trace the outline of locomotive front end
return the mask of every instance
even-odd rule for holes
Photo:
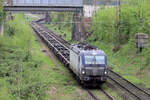
[[[80,44],[75,44],[71,45],[70,50],[70,67],[77,77],[82,83],[94,82],[98,83],[101,82],[105,82],[107,79],[107,57],[104,51],[102,50],[100,50],[96,47],[89,45],[91,44],[83,43],[78,43]]]
[[[85,52],[81,54],[81,60],[80,79],[85,82],[88,81],[104,82],[107,80],[107,57],[103,51],[95,50],[97,51],[91,51]]]

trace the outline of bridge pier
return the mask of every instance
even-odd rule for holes
[[[45,23],[50,24],[51,20],[51,17],[49,12],[46,12],[45,15]]]
[[[73,18],[74,23],[73,26],[72,36],[72,40],[76,40],[82,42],[83,42],[84,38],[83,40],[83,32],[82,28],[81,15],[80,13],[74,13]]]
[[[14,18],[13,14],[11,13],[13,12],[9,12],[8,15],[8,20],[13,20]]]

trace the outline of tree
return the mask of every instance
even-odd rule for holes
[[[3,18],[4,13],[3,10],[3,0],[0,0],[0,22]]]

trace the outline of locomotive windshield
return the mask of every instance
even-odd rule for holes
[[[85,64],[105,64],[105,57],[103,56],[85,56]]]
[[[107,64],[106,57],[102,55],[84,55],[83,60],[83,65],[86,67],[96,67],[101,66],[102,67],[103,66],[104,68]]]

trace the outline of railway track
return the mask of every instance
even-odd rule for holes
[[[107,99],[105,100],[115,100],[109,93],[102,89],[100,89],[99,92],[102,92],[105,96]],[[104,100],[99,98],[98,98],[92,90],[86,90],[91,97],[95,100]]]
[[[70,55],[69,50],[70,44],[59,36],[54,33],[53,32],[49,30],[45,27],[35,22],[32,22],[31,25],[33,29],[38,35],[47,45],[54,53],[58,58],[61,61],[67,66],[69,66],[70,63],[69,62],[70,58],[69,60],[69,53]],[[111,70],[109,70],[109,73],[108,78],[113,81],[118,85],[124,89],[135,97],[136,97],[137,100],[150,100],[150,94],[149,94],[145,91],[136,86],[122,77],[118,74],[114,72]],[[114,100],[111,96],[106,93],[106,95],[110,100]],[[90,96],[91,95],[92,97],[92,92],[88,92]],[[93,97],[94,100],[98,100],[100,99],[96,99]],[[105,93],[104,90],[103,93]]]
[[[54,53],[59,59],[61,61],[67,66],[69,66],[69,48],[64,45],[62,41],[59,41],[57,36],[53,36],[55,35],[52,33],[48,33],[50,32],[45,31],[45,29],[38,24],[36,23],[31,23],[31,25],[33,29],[42,40],[46,43],[50,50],[51,49]]]
[[[113,81],[118,85],[134,96],[137,100],[150,100],[150,94],[148,93],[144,90],[138,87],[132,83],[125,79],[123,77],[111,70],[109,70],[109,73],[108,78]]]
[[[102,100],[100,99],[90,90],[86,90],[91,97],[95,100]]]
[[[102,91],[105,96],[110,100],[115,100],[109,93],[102,89],[99,90]]]

